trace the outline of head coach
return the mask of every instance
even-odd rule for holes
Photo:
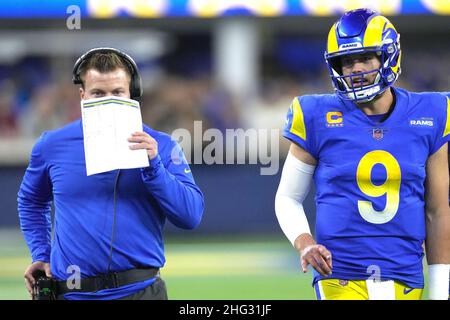
[[[56,299],[82,300],[89,299],[155,299],[167,299],[166,285],[160,277],[159,269],[165,264],[163,230],[166,219],[181,229],[193,229],[201,222],[204,206],[203,194],[195,183],[190,169],[179,146],[170,136],[143,125],[143,132],[130,133],[129,141],[131,149],[146,149],[150,166],[145,168],[116,170],[87,176],[84,152],[82,120],[79,119],[59,129],[43,133],[32,149],[30,160],[18,193],[18,209],[20,225],[31,254],[32,263],[24,273],[26,287],[32,296],[36,283],[36,275],[40,272],[51,278]],[[73,69],[73,83],[81,84],[80,95],[82,100],[112,96],[139,100],[142,94],[141,81],[136,63],[125,53],[113,48],[96,48],[87,52],[77,60]],[[51,208],[53,202],[54,209],[53,238],[52,233]],[[180,155],[179,161],[173,158],[174,153]]]

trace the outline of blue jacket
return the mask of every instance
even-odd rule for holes
[[[118,170],[87,176],[85,163],[82,124],[80,119],[60,129],[43,133],[33,148],[29,164],[18,193],[18,209],[21,228],[32,256],[32,261],[51,262],[51,271],[55,279],[64,280],[73,275],[70,271],[75,266],[80,268],[82,278],[93,276],[107,272],[112,232],[114,201],[114,185]],[[150,161],[150,167],[138,169],[122,169],[118,180],[116,206],[116,221],[111,268],[113,272],[148,266],[161,267],[165,264],[163,237],[162,233],[166,218],[176,226],[185,229],[194,229],[200,222],[204,207],[203,194],[195,183],[191,172],[180,147],[169,135],[151,129],[144,125],[144,130],[158,142],[158,156]],[[116,298],[137,292],[155,280],[151,280],[119,288],[100,291],[94,294],[88,293],[67,293],[65,298]],[[51,207],[53,201],[55,211],[53,240],[51,236]]]

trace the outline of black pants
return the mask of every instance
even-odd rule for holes
[[[155,281],[149,286],[140,291],[128,296],[120,298],[116,300],[168,300],[167,291],[165,283],[160,277],[157,277]],[[56,298],[59,300],[65,300],[64,295],[60,295]]]
[[[162,279],[158,277],[153,284],[145,288],[144,289],[133,294],[119,299],[117,300],[168,300],[167,291],[165,283]]]

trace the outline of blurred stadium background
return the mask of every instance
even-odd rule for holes
[[[323,57],[329,27],[343,10],[366,6],[377,10],[390,17],[402,36],[403,72],[398,85],[413,91],[448,91],[450,86],[450,0],[392,0],[388,1],[286,0],[259,1],[161,0],[144,1],[72,0],[51,1],[3,0],[0,9],[0,202],[2,207],[0,217],[0,299],[28,299],[21,275],[31,260],[19,228],[16,206],[16,195],[33,143],[42,131],[59,127],[80,117],[78,89],[71,84],[71,69],[77,57],[92,47],[107,46],[119,48],[129,53],[137,61],[143,78],[144,92],[142,108],[144,122],[156,129],[170,133],[179,127],[194,131],[194,121],[202,121],[203,129],[270,128],[281,129],[292,97],[303,94],[332,91]],[[172,299],[314,299],[310,275],[300,274],[297,254],[281,232],[275,217],[273,201],[280,175],[260,176],[260,165],[218,165],[194,164],[192,169],[197,182],[205,194],[206,208],[201,226],[195,231],[182,231],[168,225],[166,232],[167,265],[162,271]],[[313,194],[309,195],[306,205],[310,223],[314,224]],[[289,144],[280,138],[280,169]]]

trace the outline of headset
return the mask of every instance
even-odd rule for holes
[[[72,82],[75,84],[82,84],[82,80],[80,76],[80,70],[83,64],[93,55],[97,53],[114,53],[118,55],[126,64],[131,74],[130,93],[131,99],[139,101],[141,97],[143,92],[142,87],[142,83],[141,79],[137,65],[133,59],[127,54],[117,49],[108,47],[100,47],[91,49],[78,58],[73,67],[72,78]]]

